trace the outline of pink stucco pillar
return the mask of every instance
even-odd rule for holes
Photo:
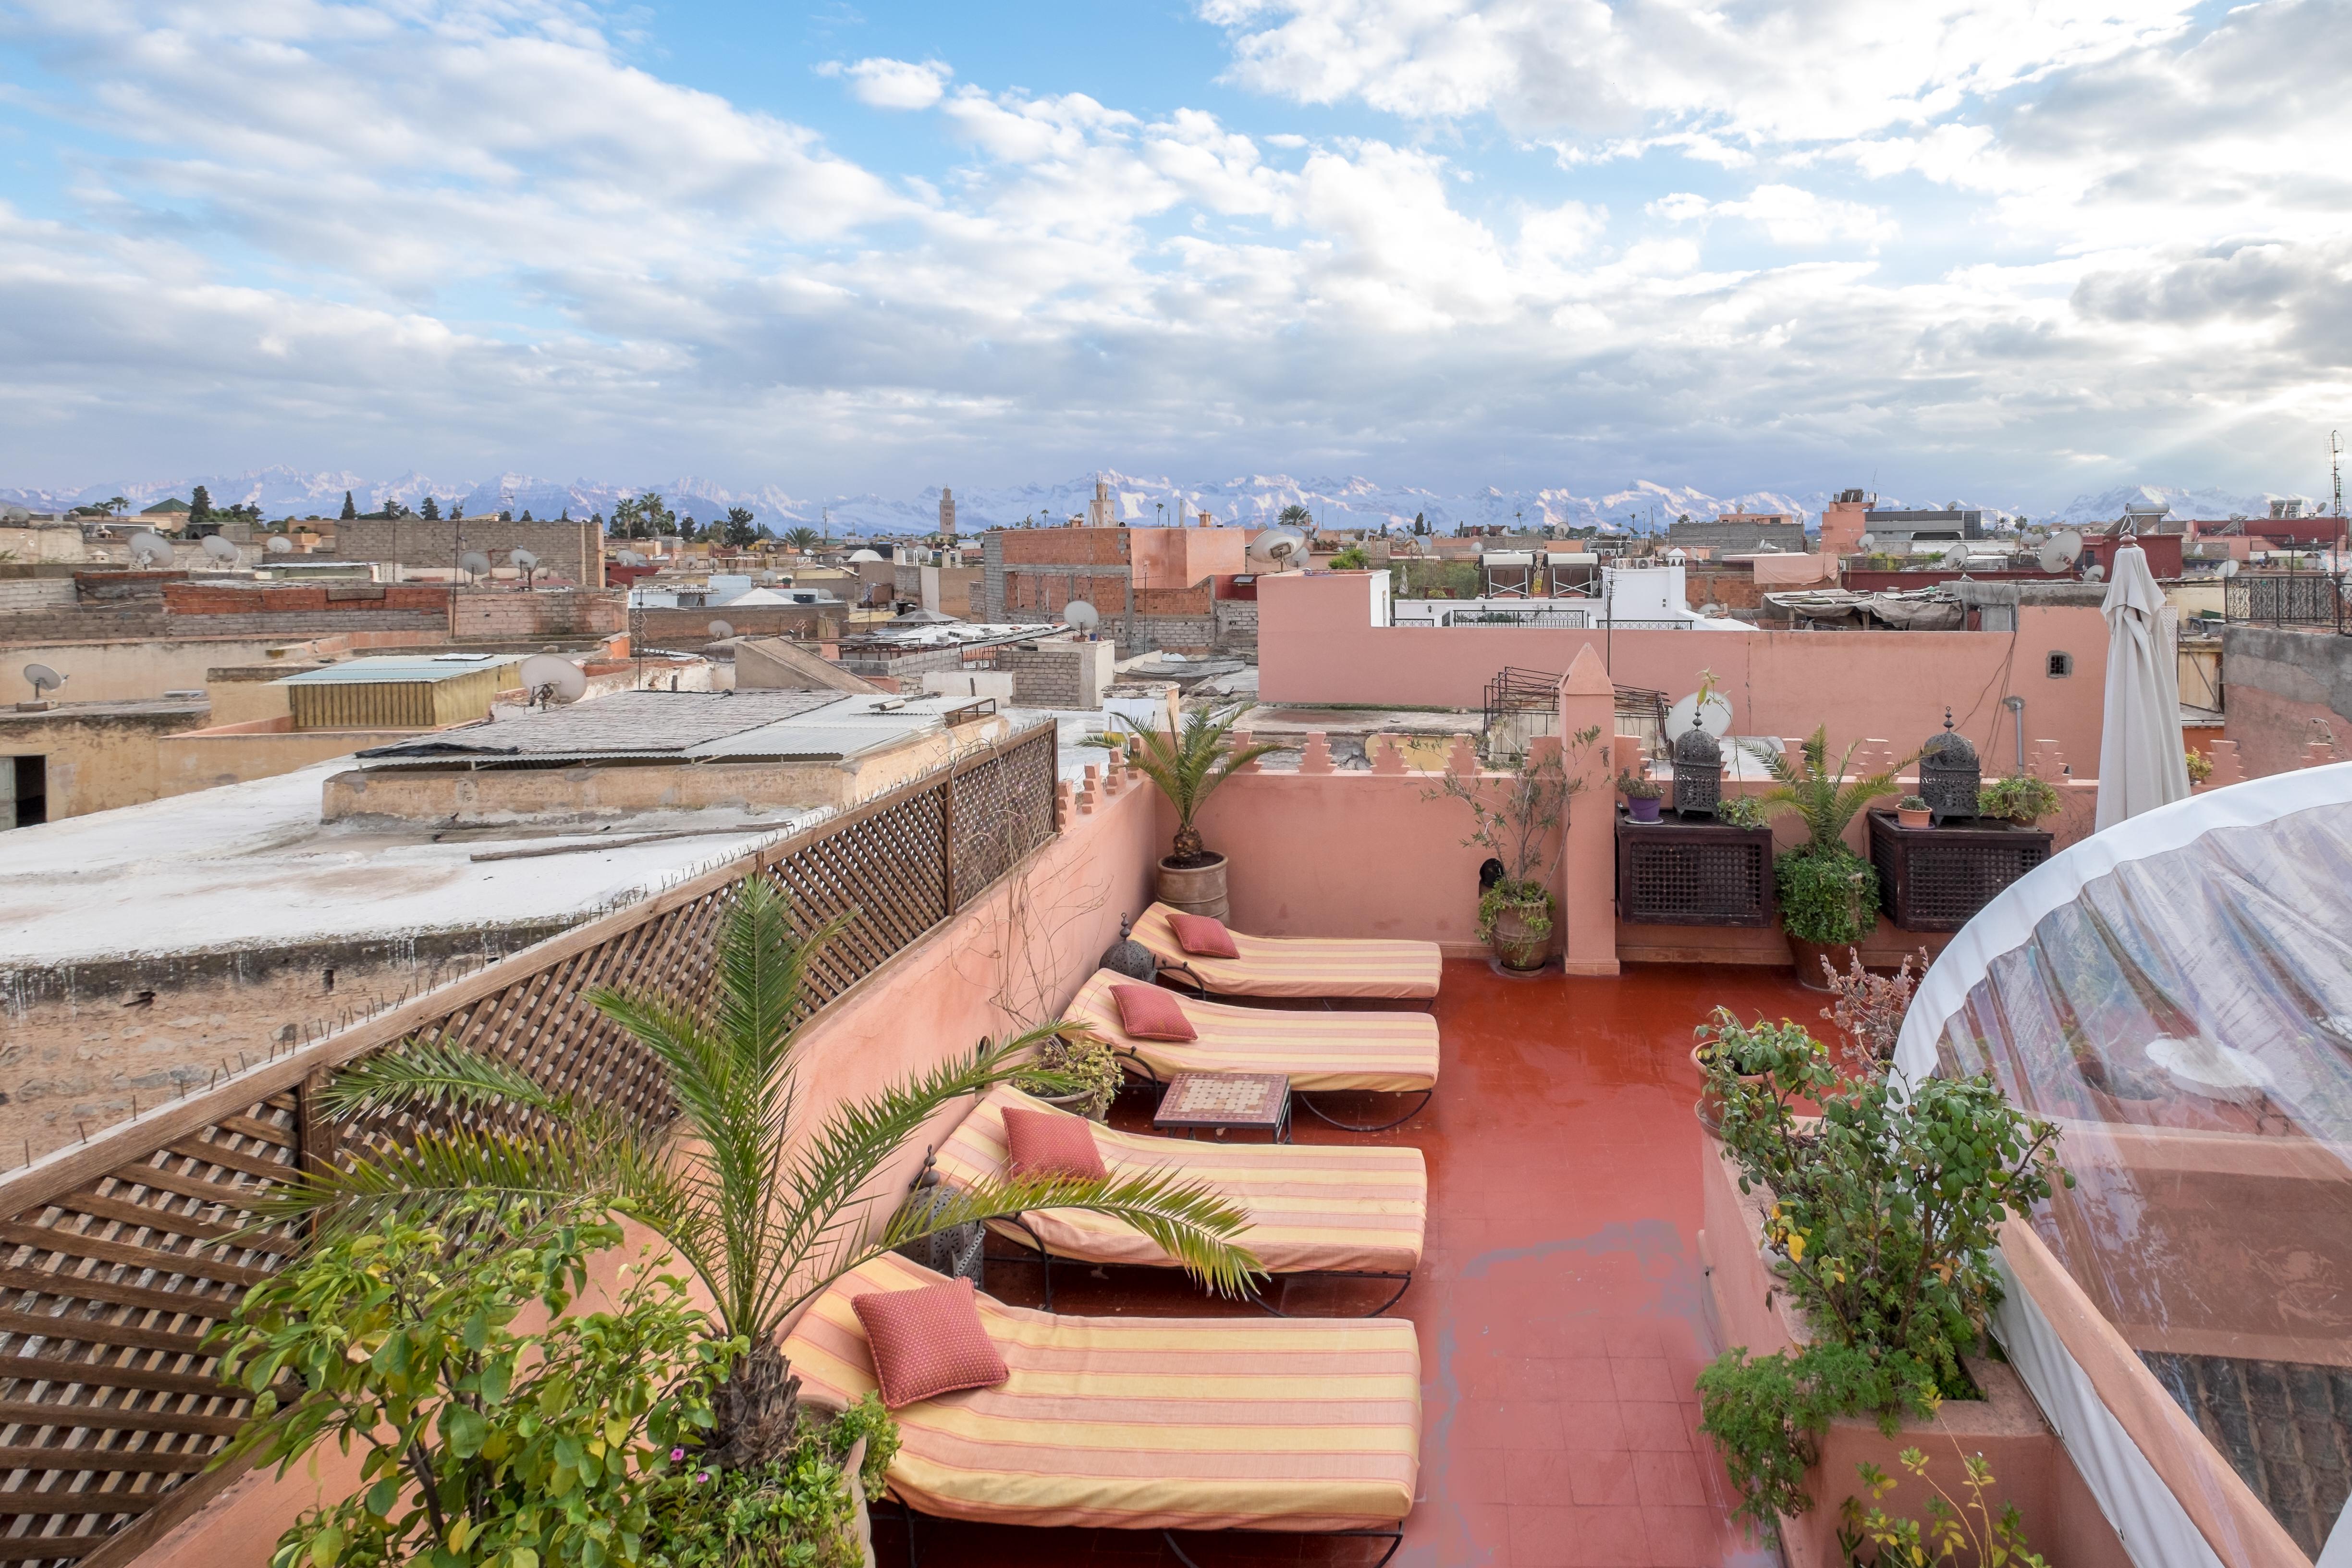
[[[1572,778],[1581,776],[1584,787],[1570,803],[1559,896],[1565,926],[1564,966],[1567,975],[1615,975],[1619,971],[1613,904],[1614,795],[1611,768],[1614,761],[1614,709],[1612,682],[1601,657],[1590,643],[1582,647],[1559,687],[1559,729]],[[1589,729],[1598,729],[1598,740],[1584,747],[1576,747],[1573,737]]]

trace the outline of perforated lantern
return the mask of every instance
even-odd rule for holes
[[[1919,763],[1920,794],[1928,805],[1933,821],[1940,822],[1948,817],[1976,817],[1981,768],[1972,743],[1954,730],[1951,710],[1947,707],[1944,733],[1933,737],[1922,747]]]
[[[1106,951],[1098,961],[1099,966],[1146,984],[1152,984],[1157,978],[1157,960],[1151,952],[1129,935],[1130,922],[1127,917],[1121,916],[1121,940]]]
[[[1671,749],[1675,809],[1681,815],[1714,815],[1721,797],[1722,752],[1718,742],[1706,731],[1702,723],[1704,703],[1694,713],[1691,730],[1675,738]]]

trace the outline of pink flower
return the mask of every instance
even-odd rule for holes
[[[686,1452],[681,1447],[672,1448],[670,1458],[673,1462],[682,1461]]]
[[[698,1472],[696,1479],[698,1484],[708,1483],[710,1478],[708,1471]]]

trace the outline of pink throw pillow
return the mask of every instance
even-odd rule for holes
[[[1110,987],[1125,1033],[1136,1039],[1187,1043],[1199,1037],[1172,993],[1156,986],[1121,984]]]
[[[1179,944],[1187,953],[1198,956],[1237,960],[1240,955],[1230,932],[1223,923],[1213,918],[1171,911],[1170,922]]]
[[[977,1311],[973,1283],[958,1278],[919,1289],[870,1292],[853,1298],[853,1308],[864,1327],[885,1406],[893,1410],[947,1393],[997,1384],[1008,1379],[1010,1371],[987,1334]]]
[[[1099,1179],[1108,1175],[1087,1119],[1059,1111],[1007,1108],[1003,1113],[1010,1170],[1013,1175],[1059,1175]]]

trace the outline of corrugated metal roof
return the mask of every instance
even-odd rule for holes
[[[512,758],[553,761],[609,758],[690,757],[699,747],[844,701],[841,692],[778,689],[719,692],[624,691],[573,706],[529,714],[361,752],[362,759],[416,759],[437,757]]]
[[[279,679],[271,685],[307,686],[364,683],[429,683],[521,663],[522,656],[511,654],[457,654],[431,656],[380,656],[357,658]]]
[[[782,721],[696,746],[687,754],[698,760],[739,760],[751,758],[845,758],[895,745],[915,733],[940,728],[940,721],[934,715],[910,714],[869,716],[850,721],[836,721],[831,713],[806,719]]]

